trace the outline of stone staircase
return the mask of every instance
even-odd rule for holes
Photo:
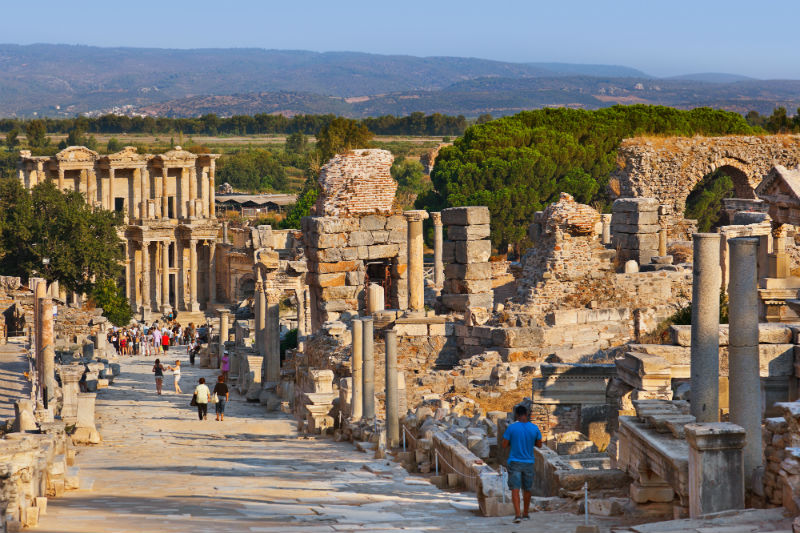
[[[14,339],[10,340],[8,344],[0,345],[0,425],[8,420],[13,420],[15,415],[14,408],[15,402],[20,399],[30,399],[31,383],[25,378],[24,373],[28,371],[28,365],[25,346],[21,336],[19,342]],[[23,340],[27,344],[27,338]]]

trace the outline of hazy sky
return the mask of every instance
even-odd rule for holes
[[[167,48],[246,47],[324,51],[358,51],[387,54],[468,56],[510,61],[545,61],[616,64],[634,67],[658,76],[703,72],[732,72],[762,78],[800,78],[800,32],[794,31],[800,18],[800,0],[590,0],[582,1],[374,0],[288,0],[276,1],[213,0],[137,0],[132,2],[41,0],[34,2],[4,2],[0,42],[26,44],[35,42]]]

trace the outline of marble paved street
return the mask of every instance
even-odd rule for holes
[[[80,469],[82,490],[68,492],[63,498],[51,499],[36,531],[57,533],[224,532],[326,532],[375,531],[494,532],[529,531],[561,533],[575,530],[582,518],[574,515],[554,513],[535,513],[532,521],[514,525],[509,518],[484,518],[476,514],[475,494],[440,491],[422,478],[408,475],[396,465],[378,476],[362,467],[375,461],[348,443],[336,443],[329,439],[304,439],[296,433],[292,419],[284,415],[267,415],[262,407],[232,396],[225,422],[216,422],[211,408],[208,421],[198,422],[195,410],[188,405],[198,377],[214,380],[213,371],[187,366],[183,372],[183,395],[173,394],[171,373],[166,376],[163,397],[156,396],[151,357],[122,359],[122,374],[111,388],[98,394],[97,412],[103,445],[80,448],[76,464]]]

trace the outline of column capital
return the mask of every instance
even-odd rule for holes
[[[279,303],[282,295],[282,291],[278,289],[265,289],[266,294],[268,303],[272,305]]]
[[[441,212],[430,212],[430,216],[435,227],[436,226],[441,226],[442,224]]]
[[[419,222],[429,218],[428,212],[424,210],[409,210],[403,212],[403,216],[407,219],[408,222]]]

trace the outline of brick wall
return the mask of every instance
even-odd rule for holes
[[[319,181],[322,191],[317,202],[317,215],[328,216],[349,216],[369,214],[387,214],[391,212],[397,186],[390,173],[393,157],[389,151],[374,149],[367,150],[355,150],[333,157],[320,171]]]

